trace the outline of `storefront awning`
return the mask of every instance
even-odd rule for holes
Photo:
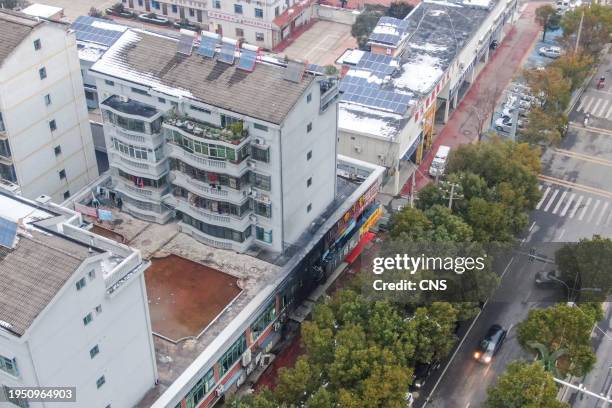
[[[368,231],[362,237],[357,245],[348,255],[345,260],[346,263],[352,264],[355,260],[361,253],[366,244],[374,238],[376,234]]]

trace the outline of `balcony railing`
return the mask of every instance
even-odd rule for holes
[[[248,130],[242,128],[242,124],[236,124],[233,129],[227,128],[221,128],[202,122],[195,120],[190,117],[180,116],[166,117],[163,123],[178,128],[196,137],[228,143],[235,145],[241,144],[248,136]]]
[[[211,187],[210,184],[193,178],[177,170],[170,171],[172,176],[171,180],[172,184],[176,185],[191,191],[199,195],[213,199],[223,199],[223,201],[229,201],[235,203],[243,202],[247,195],[246,190],[240,190],[234,189],[224,186]]]

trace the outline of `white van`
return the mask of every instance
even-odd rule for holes
[[[444,173],[446,164],[450,150],[450,146],[440,145],[438,150],[433,160],[429,169],[429,174],[433,177],[442,176]]]

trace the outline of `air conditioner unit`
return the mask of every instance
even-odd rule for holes
[[[245,367],[246,367],[251,363],[252,357],[251,349],[248,349],[243,353],[242,358],[242,366]]]
[[[355,152],[360,153],[361,153],[362,149],[360,146],[355,146],[354,148]]]
[[[378,158],[381,160],[385,159],[384,158],[384,155],[382,154],[378,154]]]
[[[224,387],[225,386],[221,385],[220,386],[216,388],[215,393],[216,396],[219,397],[223,396],[224,391]]]
[[[247,166],[254,169],[256,166],[254,161],[247,161]]]
[[[252,214],[250,216],[249,214],[249,219],[251,222],[256,223],[258,219],[256,215]]]

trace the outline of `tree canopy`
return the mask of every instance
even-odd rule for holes
[[[569,408],[568,404],[558,401],[556,398],[558,391],[551,374],[545,371],[543,366],[539,363],[529,363],[522,361],[516,361],[509,364],[505,372],[499,379],[496,385],[489,388],[488,393],[488,398],[485,404],[486,408],[507,408],[511,407],[538,408]]]
[[[360,49],[365,50],[367,47],[367,42],[370,34],[377,24],[379,19],[385,14],[387,10],[385,7],[369,5],[366,5],[365,9],[358,15],[355,22],[351,28],[351,34],[356,40]]]
[[[547,29],[553,29],[559,26],[560,21],[561,17],[557,12],[554,6],[550,4],[546,4],[536,9],[536,20],[540,25],[542,27],[543,31],[542,41],[545,41]]]
[[[563,29],[563,41],[568,49],[573,49],[575,45],[578,30],[582,14],[584,13],[583,25],[580,38],[579,47],[585,50],[594,57],[601,51],[604,45],[610,42],[610,36],[612,33],[612,8],[606,5],[596,4],[587,4],[569,11],[564,15],[561,21],[561,26]]]
[[[535,353],[539,352],[532,344],[537,343],[544,345],[550,354],[562,349],[566,351],[557,361],[557,369],[563,375],[568,373],[577,376],[585,375],[593,366],[595,362],[595,355],[592,349],[590,335],[592,328],[595,323],[593,315],[584,311],[578,307],[572,307],[565,304],[558,304],[545,309],[531,309],[527,318],[517,326],[518,340],[522,347]]]
[[[414,7],[410,4],[406,2],[402,1],[392,1],[387,11],[387,16],[393,17],[399,19],[403,19],[411,12]]]

